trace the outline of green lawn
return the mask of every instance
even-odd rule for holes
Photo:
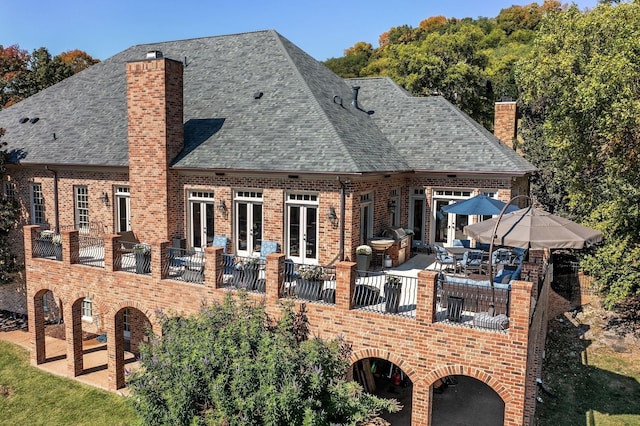
[[[9,343],[0,341],[0,420],[1,424],[30,425],[126,425],[139,424],[136,415],[126,399],[118,395],[97,389],[72,380],[49,374],[30,366],[27,351]]]
[[[589,308],[575,319],[568,315],[551,320],[543,369],[544,382],[556,397],[540,394],[544,402],[538,405],[536,414],[538,426],[574,425],[579,426],[623,426],[640,425],[640,351],[633,343],[629,344],[620,339],[612,338],[611,333],[603,334],[602,325],[603,310]]]

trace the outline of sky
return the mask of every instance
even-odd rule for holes
[[[379,35],[395,26],[408,25],[416,28],[425,18],[441,15],[460,18],[496,17],[501,10],[515,4],[526,5],[534,1],[508,0],[384,0],[341,0],[325,0],[313,2],[306,0],[255,1],[183,0],[30,0],[1,0],[3,21],[0,27],[0,45],[5,47],[16,44],[30,53],[37,48],[46,47],[52,55],[79,48],[98,60],[103,60],[133,45],[274,29],[320,62],[332,57],[342,57],[345,49],[362,40],[378,47]],[[598,0],[580,0],[575,2],[580,9],[596,7]]]

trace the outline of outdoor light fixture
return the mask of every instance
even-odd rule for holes
[[[334,207],[332,205],[328,210],[327,214],[327,218],[331,224],[334,229],[337,229],[339,225],[339,221]]]
[[[109,205],[109,198],[107,192],[103,192],[101,196],[100,195],[100,200],[104,205],[108,207]]]
[[[226,202],[223,200],[219,200],[217,205],[217,209],[221,214],[226,216],[228,210],[227,209]]]

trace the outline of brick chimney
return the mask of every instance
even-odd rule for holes
[[[131,218],[131,228],[140,241],[154,244],[160,241],[166,241],[175,234],[179,222],[177,215],[177,176],[169,167],[172,160],[182,151],[184,144],[183,121],[183,66],[181,62],[164,58],[161,52],[154,51],[148,53],[145,59],[126,63],[128,119],[128,148]]]
[[[514,149],[514,141],[516,137],[517,125],[516,102],[512,101],[495,102],[494,131],[494,135],[508,146]]]

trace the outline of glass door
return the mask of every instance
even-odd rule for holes
[[[240,191],[236,193],[235,206],[235,242],[237,254],[241,256],[252,256],[260,253],[262,243],[263,221],[263,214],[262,193],[260,192]]]
[[[120,234],[131,230],[130,225],[130,196],[128,187],[116,187],[115,194],[116,222],[116,233]]]
[[[317,264],[318,260],[318,242],[317,238],[318,216],[318,209],[317,205],[304,205],[294,204],[296,195],[292,194],[290,197],[290,204],[287,205],[287,256],[296,263],[313,264]],[[316,200],[316,195],[312,197]]]
[[[425,225],[425,211],[426,205],[424,193],[424,189],[414,189],[411,193],[409,212],[409,228],[413,230],[414,234],[413,239],[415,241],[420,241],[426,244],[426,236],[424,227]]]
[[[190,245],[197,250],[202,250],[206,247],[212,245],[214,234],[214,201],[199,201],[191,200],[189,204],[190,206]]]

